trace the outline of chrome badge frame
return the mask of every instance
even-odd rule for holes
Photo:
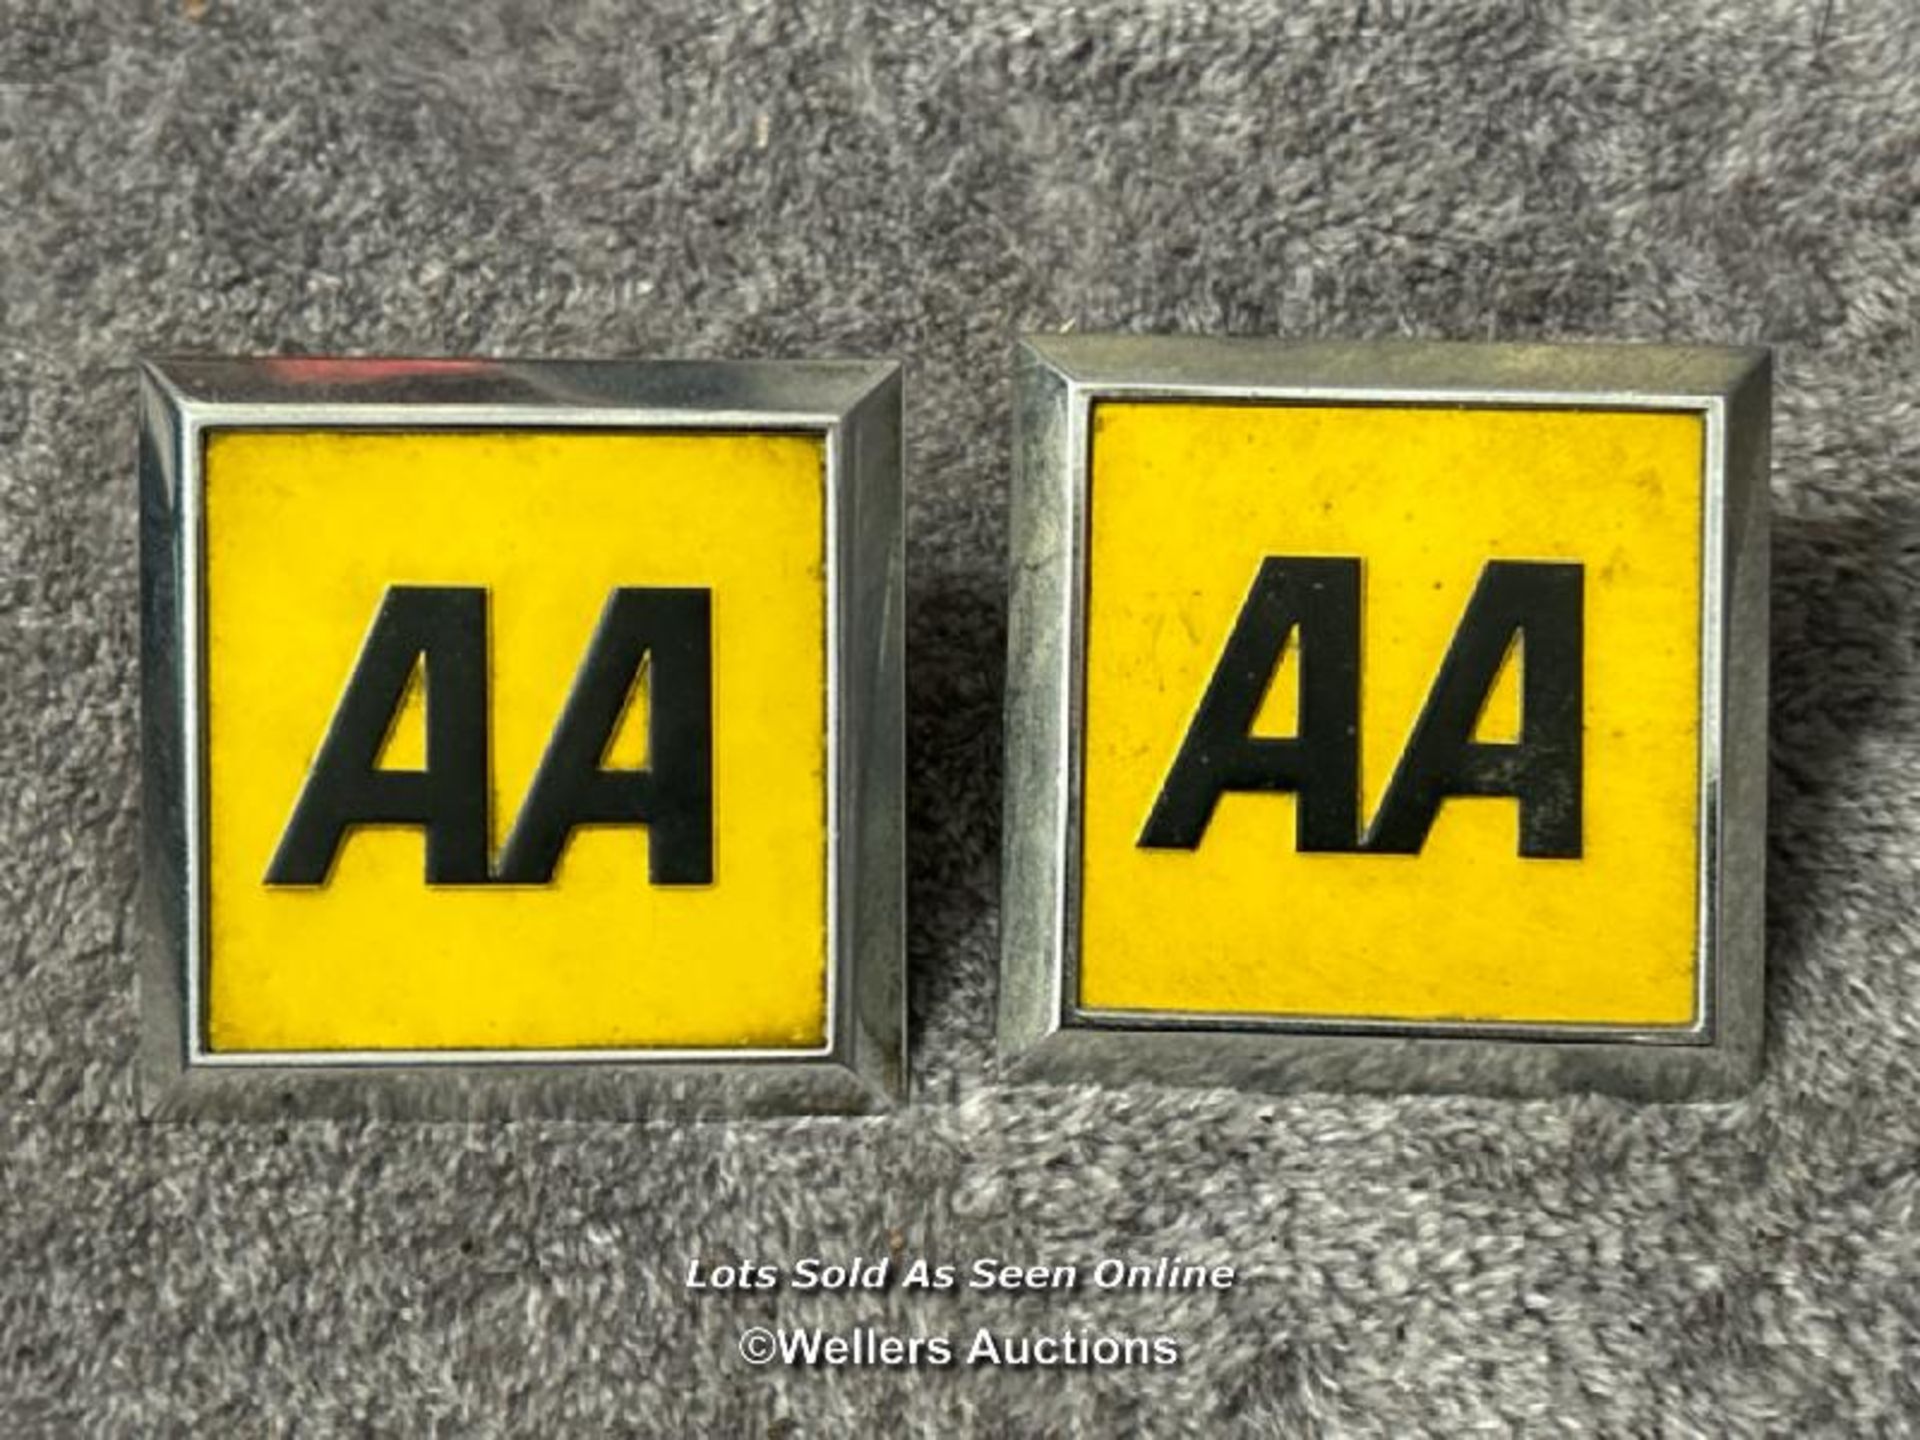
[[[369,1115],[449,1119],[530,1114],[630,1118],[877,1111],[904,1097],[906,1086],[904,952],[904,582],[901,379],[896,365],[853,361],[741,362],[168,359],[142,365],[139,457],[144,801],[141,988],[143,1109],[155,1116]],[[205,1043],[206,885],[202,512],[204,440],[218,429],[753,431],[817,434],[826,454],[827,1030],[818,1050],[553,1050],[210,1053]]]
[[[999,1044],[1004,1072],[1018,1080],[1519,1094],[1595,1089],[1650,1099],[1714,1098],[1739,1093],[1757,1074],[1763,1039],[1770,360],[1766,351],[1659,346],[1289,342],[1117,336],[1032,338],[1019,350],[1010,536],[1010,597]],[[1104,399],[1253,403],[1687,411],[1704,417],[1704,430],[1697,980],[1699,1021],[1689,1030],[1086,1011],[1077,1001],[1091,408]]]

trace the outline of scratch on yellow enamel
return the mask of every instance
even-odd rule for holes
[[[826,1036],[826,809],[824,450],[818,437],[792,435],[490,432],[392,433],[230,431],[209,438],[205,467],[209,933],[207,1039],[214,1051],[641,1047],[816,1048]],[[268,887],[262,881],[386,587],[397,584],[480,586],[489,590],[493,843],[495,854],[519,808],[610,591],[621,586],[692,586],[712,589],[714,882],[706,888],[650,885],[645,827],[578,829],[550,887],[426,887],[420,829],[374,826],[349,832],[328,885],[311,889]],[[409,697],[380,763],[392,769],[424,764],[422,703]],[[606,756],[612,766],[644,758],[644,674]]]
[[[1091,1011],[1688,1027],[1695,1017],[1703,419],[1693,413],[1117,402],[1097,405],[1093,421],[1086,656],[1080,1002]],[[1486,560],[1576,560],[1584,567],[1586,622],[1583,858],[1521,859],[1517,853],[1518,802],[1502,797],[1447,800],[1419,856],[1295,853],[1293,795],[1227,793],[1196,851],[1146,850],[1136,844],[1263,556],[1357,557],[1363,562],[1361,791],[1363,823],[1372,816]],[[1481,723],[1483,740],[1515,735],[1519,656],[1510,655]],[[1293,723],[1298,651],[1290,645],[1255,730]]]

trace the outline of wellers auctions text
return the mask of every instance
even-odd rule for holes
[[[849,1331],[831,1332],[816,1328],[769,1331],[769,1348],[753,1354],[753,1363],[777,1363],[791,1367],[854,1368],[948,1367],[957,1363],[975,1367],[1057,1369],[1159,1367],[1178,1365],[1182,1357],[1179,1341],[1168,1335],[1117,1335],[1069,1330],[1039,1333],[1007,1333],[980,1326],[968,1338],[941,1334],[904,1336],[861,1325]]]
[[[1168,1256],[1140,1260],[1109,1257],[1083,1263],[1018,1264],[987,1256],[967,1262],[940,1262],[922,1257],[906,1260],[893,1257],[832,1259],[815,1256],[783,1263],[743,1260],[715,1263],[694,1259],[688,1263],[684,1284],[687,1291],[729,1293],[787,1290],[804,1293],[878,1292],[894,1289],[932,1292],[1014,1293],[1092,1289],[1102,1291],[1228,1290],[1238,1279],[1234,1265],[1198,1263]]]

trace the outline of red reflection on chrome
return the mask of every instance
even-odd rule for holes
[[[498,362],[488,359],[432,358],[404,359],[306,357],[271,357],[264,360],[264,366],[275,378],[291,381],[333,384],[354,384],[421,376],[486,373],[497,370]]]

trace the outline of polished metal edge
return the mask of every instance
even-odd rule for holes
[[[902,498],[901,389],[897,366],[870,362],[196,361],[156,361],[142,366],[140,440],[143,807],[140,974],[143,1108],[152,1115],[260,1116],[361,1113],[446,1118],[539,1114],[616,1118],[875,1111],[905,1097],[904,886],[895,843],[891,873],[872,856],[903,830]],[[200,972],[204,968],[200,737],[200,462],[204,432],[222,427],[752,429],[818,432],[824,438],[826,499],[828,826],[827,1042],[816,1050],[678,1049],[206,1053],[200,1043]],[[302,380],[298,365],[318,366],[318,379]]]
[[[1771,360],[1763,353],[1730,384],[1724,406],[1726,443],[1723,567],[1719,582],[1725,621],[1721,666],[1722,706],[1719,740],[1718,813],[1711,831],[1716,846],[1719,962],[1715,994],[1716,1042],[1737,1088],[1751,1085],[1760,1075],[1765,1047],[1765,883],[1768,815],[1771,520]]]
[[[530,426],[542,412],[559,423],[596,423],[596,412],[633,410],[677,412],[698,416],[702,424],[766,425],[770,418],[825,426],[854,409],[891,366],[862,360],[741,361],[520,359],[508,357],[441,358],[205,357],[153,357],[144,364],[185,407],[224,414],[248,425],[293,423],[277,417],[288,406],[310,411],[339,410],[361,424],[416,424],[422,407],[447,417],[446,423],[493,424],[502,412],[524,413]]]
[[[1008,620],[1000,915],[1001,963],[997,1046],[1004,1061],[1035,1053],[1060,1027],[1067,857],[1060,842],[1073,801],[1068,718],[1074,711],[1071,690],[1075,670],[1068,643],[1073,630],[1074,502],[1069,445],[1071,381],[1029,345],[1016,351],[1012,482],[1010,487]]]
[[[1257,398],[1279,389],[1315,400],[1345,397],[1382,400],[1404,393],[1439,402],[1505,394],[1533,404],[1563,402],[1609,408],[1637,397],[1710,399],[1729,396],[1767,352],[1762,348],[1626,343],[1497,343],[1425,341],[1343,341],[1088,334],[1030,337],[1024,342],[1072,384],[1106,393],[1137,385],[1242,389]]]
[[[1766,581],[1769,358],[1766,351],[1701,347],[1224,341],[1191,338],[1078,336],[1029,339],[1018,352],[1009,626],[1000,1050],[1008,1074],[1033,1080],[1147,1080],[1279,1089],[1330,1088],[1535,1094],[1587,1088],[1661,1100],[1726,1096],[1752,1083],[1761,1052],[1767,628]],[[1226,402],[1689,410],[1704,416],[1700,910],[1695,1024],[1657,1029],[1587,1025],[1479,1024],[1082,1011],[1077,1004],[1078,833],[1089,414],[1098,399],[1200,399]]]
[[[897,370],[886,375],[854,403],[835,435],[846,484],[837,535],[843,548],[838,650],[841,656],[838,802],[843,837],[840,965],[854,980],[841,989],[839,1026],[849,1068],[878,1093],[903,1099],[908,1093],[906,951],[907,887],[906,860],[905,644],[904,427],[903,382]]]

